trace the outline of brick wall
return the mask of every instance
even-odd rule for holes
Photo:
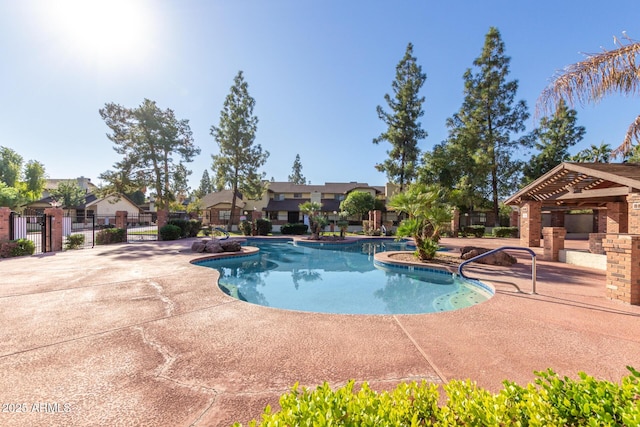
[[[640,194],[636,193],[632,193],[627,196],[628,223],[628,233],[635,234],[640,234]]]
[[[610,202],[606,204],[607,208],[607,218],[606,233],[628,233],[628,220],[627,203],[621,202]]]
[[[564,242],[566,234],[566,229],[562,227],[545,227],[542,231],[544,242],[543,246],[544,248],[544,256],[545,260],[552,261],[559,261],[559,251],[564,248]]]
[[[603,247],[607,254],[606,287],[606,294],[608,298],[621,301],[633,305],[640,305],[640,235],[618,234],[612,234],[608,233],[603,243]]]
[[[535,201],[525,201],[520,207],[520,245],[528,247],[540,247],[541,225],[542,220],[541,215],[541,202]]]
[[[10,240],[10,219],[11,209],[7,207],[0,207],[0,241],[6,240]]]

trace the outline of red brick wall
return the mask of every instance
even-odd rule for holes
[[[541,202],[535,201],[525,201],[520,207],[520,245],[528,247],[540,247],[541,225]]]
[[[50,222],[51,226],[50,229],[47,225],[46,230],[47,235],[46,238],[46,252],[53,252],[62,251],[63,235],[63,217],[64,211],[59,208],[48,208],[44,210],[44,214],[52,217]]]
[[[612,234],[608,233],[603,243],[603,247],[607,254],[606,287],[606,293],[607,297],[615,300],[619,300],[632,305],[640,305],[640,235],[618,234]]]
[[[9,234],[10,230],[10,219],[11,209],[7,207],[0,207],[0,241],[5,240],[9,240],[10,236]]]
[[[628,224],[628,233],[635,234],[640,234],[640,194],[636,193],[627,195]]]
[[[627,203],[621,202],[608,202],[607,205],[607,220],[606,233],[628,233],[628,220]]]
[[[566,229],[562,227],[545,227],[542,231],[543,236],[544,240],[544,256],[545,260],[552,261],[559,261],[559,251],[564,248],[564,242],[566,234]]]

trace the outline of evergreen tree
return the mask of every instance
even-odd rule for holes
[[[455,188],[462,193],[462,199],[474,204],[483,199],[488,199],[497,221],[499,217],[499,199],[512,192],[519,182],[521,163],[512,159],[513,152],[518,149],[530,146],[532,138],[529,134],[512,140],[512,135],[524,132],[525,128],[524,122],[529,117],[526,104],[523,100],[515,101],[518,84],[517,80],[507,81],[510,59],[504,53],[504,46],[499,31],[492,27],[487,34],[481,55],[474,60],[475,72],[469,69],[464,73],[464,100],[459,112],[446,121],[449,131],[448,141],[438,150],[425,156],[428,170],[422,174],[426,176],[449,176],[449,180],[455,183]],[[446,172],[439,172],[429,170],[436,164],[444,164]]]
[[[220,153],[212,156],[213,162],[212,166],[216,173],[216,186],[229,186],[232,191],[232,203],[229,224],[233,226],[235,219],[235,212],[238,191],[251,200],[259,198],[264,190],[262,182],[265,174],[257,172],[266,162],[270,152],[263,150],[260,144],[255,144],[255,138],[258,120],[253,114],[255,100],[249,95],[248,86],[243,77],[243,72],[239,71],[235,78],[229,94],[226,98],[220,116],[219,126],[211,126],[211,134],[218,144]]]
[[[559,164],[569,159],[568,149],[581,141],[585,133],[585,128],[582,126],[576,126],[577,119],[575,110],[567,108],[565,102],[561,100],[558,105],[557,109],[551,118],[545,117],[541,119],[539,128],[534,131],[534,135],[537,140],[534,146],[540,152],[531,157],[529,163],[524,166],[523,171],[524,178],[523,184],[528,184],[551,170]]]
[[[0,181],[5,183],[9,187],[16,187],[18,182],[20,181],[23,162],[23,157],[11,148],[0,146]]]
[[[100,175],[100,179],[108,182],[105,191],[127,194],[139,189],[149,187],[154,191],[153,195],[159,208],[166,209],[173,198],[172,186],[177,174],[181,173],[178,167],[182,162],[190,162],[201,150],[193,145],[192,133],[187,120],[178,120],[172,110],[160,110],[154,101],[146,99],[139,107],[130,109],[111,102],[98,112],[112,132],[108,137],[115,145],[114,150],[123,156],[122,160],[114,164],[115,171],[108,171]],[[173,162],[176,155],[179,159],[177,163]]]
[[[195,193],[196,197],[201,198],[210,193],[214,191],[210,176],[207,169],[205,169],[202,175],[199,186]]]
[[[182,203],[188,196],[190,189],[188,182],[188,177],[193,173],[186,168],[182,162],[181,162],[176,165],[171,186],[171,200],[176,201]]]
[[[288,176],[288,181],[295,184],[303,185],[307,184],[307,180],[302,174],[302,166],[299,154],[297,154],[293,164],[292,169],[292,174]]]
[[[427,137],[427,132],[421,128],[421,123],[417,121],[424,113],[422,106],[425,98],[418,95],[420,90],[426,79],[426,74],[422,73],[422,68],[417,64],[416,59],[413,55],[413,45],[409,42],[404,56],[396,67],[396,77],[392,85],[394,96],[385,93],[384,98],[391,112],[386,112],[381,106],[377,106],[378,117],[386,124],[387,130],[374,139],[373,143],[378,144],[383,141],[388,141],[393,147],[387,151],[389,158],[382,163],[376,165],[376,169],[381,172],[385,172],[389,181],[396,183],[402,192],[404,187],[415,179],[420,150],[417,145],[418,141]]]
[[[51,191],[51,198],[60,203],[63,208],[68,209],[74,208],[84,203],[86,194],[86,191],[82,189],[76,180],[60,181],[56,188]]]
[[[38,161],[30,160],[25,166],[24,172],[25,182],[25,192],[29,200],[38,200],[42,195],[46,182],[44,165]]]

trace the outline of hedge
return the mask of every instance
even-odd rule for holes
[[[160,240],[165,241],[176,240],[181,238],[182,234],[182,230],[179,226],[171,224],[167,224],[159,229],[158,233]]]
[[[286,235],[304,235],[308,229],[308,225],[301,223],[286,223],[281,228],[281,234]]]
[[[193,237],[197,237],[198,234],[202,226],[202,221],[197,220],[173,219],[167,220],[167,225],[171,225],[176,226],[180,228],[180,237],[184,238]]]
[[[492,231],[493,236],[497,237],[508,238],[514,238],[518,237],[518,227],[494,227]]]
[[[466,226],[462,228],[461,234],[465,237],[468,235],[472,235],[477,238],[480,238],[484,236],[485,230],[485,226],[481,225],[473,225],[471,226]]]
[[[97,233],[95,237],[95,243],[99,245],[117,243],[122,243],[127,241],[127,234],[125,229],[119,228],[105,228]]]
[[[18,257],[19,256],[32,255],[35,251],[35,246],[34,242],[28,239],[22,238],[20,239],[0,242],[0,258]]]
[[[537,379],[524,387],[508,381],[503,382],[503,388],[495,395],[477,386],[475,382],[455,380],[442,386],[447,399],[440,399],[438,385],[422,382],[401,383],[392,391],[374,392],[366,382],[356,392],[353,380],[335,391],[326,383],[312,390],[295,385],[290,392],[280,397],[280,411],[274,413],[268,405],[259,421],[252,420],[249,426],[392,426],[599,426],[640,426],[640,373],[629,366],[631,374],[623,378],[620,384],[596,379],[581,372],[578,380],[559,376],[551,370],[536,372]]]

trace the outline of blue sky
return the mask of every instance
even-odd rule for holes
[[[640,1],[621,0],[614,3],[586,0],[482,0],[435,1],[241,0],[113,0],[109,1],[51,0],[0,0],[0,145],[14,149],[26,159],[40,160],[51,178],[90,177],[94,182],[120,158],[105,135],[109,131],[97,111],[110,101],[129,107],[139,106],[145,97],[156,101],[161,109],[172,108],[179,119],[189,119],[195,142],[203,151],[190,166],[192,187],[196,188],[218,147],[208,130],[219,122],[220,111],[238,70],[242,70],[256,104],[254,112],[259,120],[256,142],[272,154],[263,169],[268,179],[286,181],[297,153],[301,157],[303,175],[313,183],[356,181],[383,186],[387,177],[373,166],[385,159],[389,144],[374,145],[371,140],[385,130],[375,111],[391,88],[396,66],[410,41],[414,46],[414,54],[428,77],[421,93],[425,98],[422,126],[430,135],[418,145],[424,152],[447,137],[446,119],[459,110],[463,97],[463,74],[481,52],[485,36],[491,26],[499,28],[512,64],[510,78],[519,80],[518,99],[525,99],[532,114],[539,94],[558,70],[584,58],[584,54],[614,48],[613,39],[624,31],[632,38],[639,39]],[[640,112],[638,100],[615,95],[596,105],[576,106],[579,123],[587,128],[585,139],[571,153],[603,141],[617,147],[630,123]],[[526,129],[532,130],[536,123],[530,118]]]

